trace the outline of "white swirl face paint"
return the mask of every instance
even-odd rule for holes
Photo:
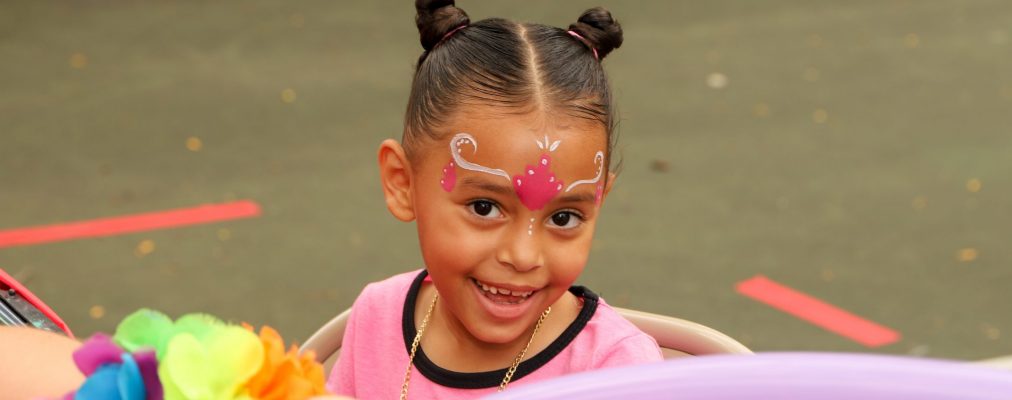
[[[577,186],[584,184],[593,184],[599,182],[603,174],[604,155],[602,151],[598,151],[595,155],[594,159],[594,163],[598,166],[596,177],[591,179],[579,180],[571,184],[567,187],[566,192],[569,192]]]
[[[597,184],[595,192],[595,203],[599,206],[603,195],[603,185],[600,181],[603,175],[604,159],[604,155],[602,151],[598,151],[595,155],[594,162],[597,166],[597,173],[595,177],[591,179],[579,180],[573,183],[567,187],[566,192],[573,190],[577,186],[585,184]]]
[[[503,170],[490,168],[470,162],[463,158],[461,154],[461,147],[465,144],[470,144],[473,148],[473,153],[476,153],[478,149],[478,144],[472,135],[465,133],[459,133],[452,138],[450,142],[450,148],[451,154],[454,160],[459,167],[476,172],[480,172],[502,177],[509,181],[511,176]]]

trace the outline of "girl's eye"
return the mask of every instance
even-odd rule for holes
[[[468,204],[468,206],[471,212],[483,218],[496,218],[500,216],[501,212],[496,204],[487,200],[478,200]]]
[[[576,227],[582,222],[581,217],[573,212],[567,211],[561,211],[563,212],[558,212],[552,215],[550,219],[552,224],[560,228],[565,229],[571,229]]]

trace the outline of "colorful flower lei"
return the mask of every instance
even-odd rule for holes
[[[312,353],[299,355],[294,345],[286,352],[280,335],[272,328],[264,325],[257,336],[252,326],[228,324],[208,314],[188,314],[175,321],[157,311],[141,309],[121,321],[112,337],[102,334],[93,335],[73,356],[75,363],[87,379],[77,390],[66,395],[64,399],[83,400],[163,400],[275,399],[296,400],[326,394],[323,369]]]

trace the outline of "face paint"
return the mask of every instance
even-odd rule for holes
[[[557,180],[554,173],[550,171],[551,165],[550,153],[559,147],[561,140],[551,142],[546,134],[543,141],[537,140],[538,148],[549,151],[541,156],[536,166],[527,165],[523,173],[510,178],[509,174],[501,169],[494,169],[467,161],[461,153],[463,144],[471,145],[475,154],[478,148],[478,143],[472,135],[465,133],[458,133],[449,142],[450,149],[453,160],[443,169],[443,177],[439,182],[445,191],[450,192],[454,188],[456,180],[455,165],[468,170],[503,177],[512,182],[514,190],[522,204],[531,211],[540,210],[561,192],[564,184],[561,180]],[[595,155],[594,160],[598,167],[596,178],[576,181],[566,188],[567,193],[581,184],[594,184],[599,182],[603,174],[604,156],[602,151],[598,151]],[[594,203],[599,204],[603,195],[603,185],[597,184]],[[528,230],[530,235],[533,231],[533,218]]]
[[[462,145],[469,144],[474,148],[473,153],[477,153],[478,145],[475,139],[470,135],[466,133],[459,133],[452,138],[449,144],[452,157],[458,166],[465,169],[477,172],[481,172],[502,177],[510,181],[509,175],[504,171],[500,169],[494,169],[469,162],[462,157],[461,152]]]
[[[539,148],[550,151],[542,155],[537,165],[533,167],[528,164],[525,168],[525,174],[514,176],[513,180],[514,188],[522,204],[532,211],[541,209],[549,202],[562,190],[563,181],[557,181],[555,175],[550,170],[551,162],[549,153],[553,151],[560,145],[561,141],[550,142],[546,135],[543,142],[537,142]]]
[[[514,189],[522,204],[532,211],[541,209],[557,195],[562,189],[563,183],[556,180],[554,173],[550,172],[550,158],[548,154],[543,154],[537,166],[526,165],[525,174],[514,176],[513,181]]]
[[[441,186],[446,192],[450,192],[454,188],[456,180],[456,173],[455,164],[452,160],[447,166],[443,168],[443,177],[440,181]]]
[[[595,155],[594,159],[594,163],[598,165],[597,175],[594,179],[578,180],[567,187],[566,192],[570,191],[578,185],[598,183],[603,175],[604,156],[602,151],[598,151]],[[595,204],[599,205],[603,194],[603,184],[598,184],[595,193]]]

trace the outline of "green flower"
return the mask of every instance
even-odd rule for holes
[[[205,314],[188,314],[173,322],[170,318],[159,312],[148,309],[142,309],[125,318],[118,326],[113,340],[126,350],[132,352],[142,348],[154,349],[159,362],[158,374],[163,386],[165,400],[218,400],[248,398],[246,384],[261,368],[264,358],[264,349],[258,337],[248,330],[234,325],[227,325],[215,317]]]

